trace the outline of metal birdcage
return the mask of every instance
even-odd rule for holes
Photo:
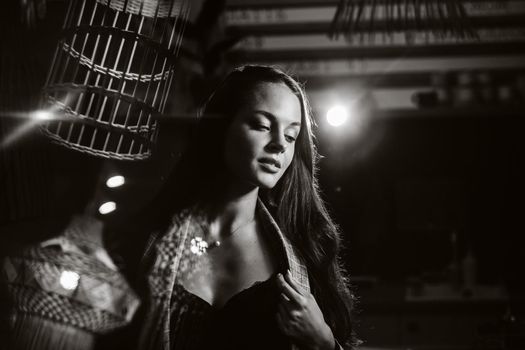
[[[45,134],[66,147],[101,157],[126,160],[138,160],[147,158],[151,153],[157,133],[156,115],[163,112],[174,76],[175,58],[180,47],[189,12],[189,0],[70,0],[63,30],[43,91],[42,107],[51,112],[54,117],[43,128]]]

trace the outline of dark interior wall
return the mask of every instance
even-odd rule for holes
[[[348,264],[354,275],[376,275],[396,280],[423,273],[439,275],[452,260],[451,231],[457,231],[459,258],[463,257],[467,249],[471,249],[478,260],[480,282],[519,282],[519,271],[524,262],[518,248],[522,231],[521,217],[524,191],[522,163],[524,158],[523,135],[525,128],[523,117],[503,114],[484,116],[425,118],[424,110],[419,117],[393,117],[389,119],[375,119],[367,134],[357,142],[334,146],[335,140],[326,133],[321,134],[320,147],[326,157],[321,163],[321,181],[325,196],[346,238]],[[359,153],[370,147],[365,158]],[[376,143],[371,149],[370,142]]]
[[[49,214],[53,208],[53,192],[50,184],[55,181],[53,173],[54,150],[49,147],[49,142],[41,137],[36,127],[29,128],[30,120],[23,114],[38,108],[40,91],[43,86],[56,44],[65,13],[65,4],[53,2],[48,4],[46,17],[36,21],[35,26],[28,29],[20,23],[19,2],[9,0],[0,15],[0,136],[2,144],[0,150],[0,190],[3,194],[0,198],[0,224]]]

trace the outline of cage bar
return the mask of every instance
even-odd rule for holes
[[[175,59],[183,36],[189,10],[188,0],[71,0],[64,26],[42,95],[42,107],[51,111],[58,117],[44,125],[43,132],[58,143],[69,148],[101,157],[126,160],[141,160],[149,157],[157,136],[157,122],[155,116],[163,112],[169,92],[169,86],[174,74]]]

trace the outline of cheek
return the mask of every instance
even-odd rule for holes
[[[225,152],[224,156],[226,160],[227,165],[236,169],[242,168],[246,167],[254,156],[254,150],[253,141],[246,134],[237,132],[233,132],[228,135],[224,150]]]
[[[287,150],[285,154],[284,161],[285,168],[284,166],[283,168],[283,173],[288,168],[293,160],[295,151],[295,145],[291,145]]]
[[[248,161],[256,155],[258,148],[257,140],[255,140],[249,135],[243,134],[239,134],[236,139],[234,143],[232,143],[232,151],[236,153],[240,160]]]

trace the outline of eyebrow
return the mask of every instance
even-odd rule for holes
[[[260,114],[273,121],[275,121],[277,120],[276,116],[269,112],[262,110],[254,110],[255,113]],[[293,122],[288,125],[290,126],[296,126],[300,127],[302,123],[298,122]]]

